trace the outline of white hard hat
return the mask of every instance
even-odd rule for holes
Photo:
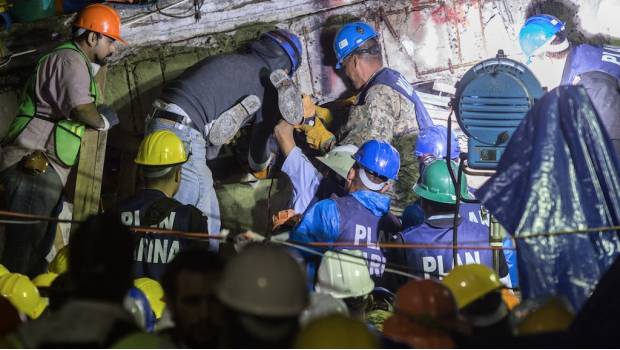
[[[310,305],[304,310],[300,316],[300,324],[302,328],[313,320],[334,314],[341,314],[345,316],[349,316],[349,314],[347,306],[342,299],[338,299],[329,294],[312,292],[310,295]]]
[[[317,282],[315,286],[315,290],[320,293],[327,293],[339,299],[363,296],[368,294],[374,289],[374,283],[371,279],[366,260],[363,257],[363,253],[359,250],[342,250],[341,252],[327,251],[324,256],[319,267]]]
[[[330,152],[323,156],[316,157],[317,161],[318,160],[334,171],[336,173],[345,179],[346,179],[349,171],[355,162],[353,155],[358,151],[358,147],[354,145],[343,145],[334,147]]]
[[[221,280],[215,288],[215,292],[221,302],[235,310],[252,315],[271,317],[297,317],[308,304],[308,295],[304,270],[300,264],[282,247],[262,244],[250,244],[228,263],[225,269]]]

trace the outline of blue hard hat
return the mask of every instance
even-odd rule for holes
[[[378,35],[374,28],[368,24],[363,22],[353,22],[345,25],[339,30],[335,37],[333,45],[337,60],[336,68],[340,69],[342,66],[342,61],[368,40],[377,37]]]
[[[388,142],[380,140],[369,140],[363,144],[353,156],[356,162],[364,168],[377,175],[390,179],[396,179],[400,168],[400,156],[398,151],[391,145]]]
[[[530,17],[526,21],[519,33],[519,40],[521,48],[525,55],[529,58],[534,55],[536,51],[544,46],[552,40],[558,32],[564,30],[565,24],[557,18],[553,16],[544,14]]]
[[[302,58],[303,48],[300,40],[298,36],[286,30],[282,29],[276,30],[264,33],[263,36],[270,38],[274,41],[285,51],[291,62],[291,69],[288,75],[292,76],[296,70],[300,67]]]
[[[422,129],[417,139],[414,150],[415,157],[423,157],[429,155],[437,159],[443,158],[446,156],[447,142],[447,128],[440,125],[433,125],[433,126]],[[452,138],[451,143],[450,158],[453,159],[458,157],[460,153],[456,134],[453,129],[451,133]]]

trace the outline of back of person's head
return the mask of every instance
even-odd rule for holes
[[[230,317],[228,330],[234,332],[226,336],[227,346],[234,347],[290,347],[294,336],[298,328],[298,318],[309,302],[305,274],[301,266],[287,250],[280,246],[265,244],[250,244],[228,263],[221,280],[216,289],[216,294],[220,301],[231,311],[226,314]]]
[[[71,240],[69,255],[69,273],[75,286],[76,296],[81,298],[101,300],[116,302],[121,302],[132,284],[132,268],[133,242],[129,228],[121,223],[119,217],[111,214],[91,215],[77,230]]]
[[[165,295],[168,300],[174,300],[178,292],[178,287],[177,278],[181,272],[186,271],[202,274],[207,274],[211,273],[220,274],[224,268],[224,263],[220,257],[216,254],[202,249],[191,249],[179,253],[167,266],[162,279],[162,285]]]
[[[422,206],[427,217],[434,214],[443,213],[454,212],[457,196],[455,189],[455,185],[450,174],[447,163],[445,159],[437,159],[425,167],[420,179],[413,188],[413,191],[422,198]],[[468,189],[467,176],[462,172],[459,194],[461,198],[467,199],[471,199]],[[458,179],[458,167],[455,162],[450,161],[450,166],[456,179]]]

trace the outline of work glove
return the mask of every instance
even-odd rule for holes
[[[99,129],[101,131],[106,131],[114,126],[119,124],[119,119],[117,113],[108,105],[104,104],[97,106],[97,110],[100,115],[104,121],[104,127]]]
[[[310,119],[316,117],[320,118],[325,126],[330,126],[333,120],[333,115],[329,109],[316,105],[313,101],[311,96],[307,95],[303,95],[302,100],[304,112],[304,119]]]
[[[335,136],[329,131],[325,127],[321,119],[316,117],[312,123],[305,123],[301,125],[294,127],[304,132],[306,136],[306,141],[311,148],[324,152],[329,151],[336,140]]]

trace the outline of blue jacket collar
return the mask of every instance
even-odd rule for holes
[[[386,195],[371,191],[365,190],[361,190],[350,193],[355,199],[359,201],[362,205],[368,209],[376,216],[382,216],[388,213],[390,206],[390,198]]]

